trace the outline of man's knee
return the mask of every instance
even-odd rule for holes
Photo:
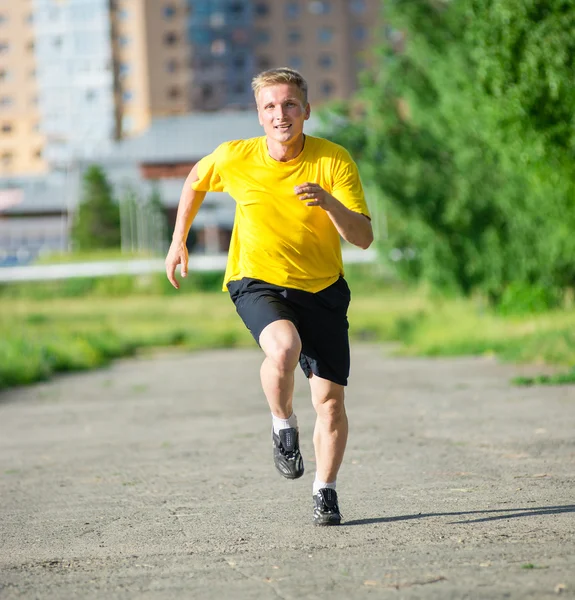
[[[326,380],[322,380],[312,376],[310,383],[312,386],[312,401],[317,414],[320,419],[330,422],[336,422],[345,416],[344,393],[344,387]]]
[[[298,333],[294,325],[290,321],[282,320],[269,324],[262,332],[259,339],[260,345],[266,356],[270,360],[281,370],[293,370],[297,366],[301,351],[301,341]]]
[[[319,417],[328,421],[336,421],[342,418],[345,414],[345,408],[343,399],[329,398],[319,399],[314,402],[314,407]]]

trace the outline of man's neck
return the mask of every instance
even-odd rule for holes
[[[299,138],[293,140],[288,144],[282,144],[269,139],[266,140],[269,156],[273,159],[279,162],[286,162],[294,159],[302,152],[305,142],[305,135],[302,134]]]

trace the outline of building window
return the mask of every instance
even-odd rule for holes
[[[272,64],[271,60],[266,56],[259,56],[257,60],[258,68],[261,70],[266,70],[271,68]]]
[[[10,80],[10,73],[8,70],[4,69],[0,69],[0,81],[4,82]]]
[[[167,45],[171,46],[176,44],[178,40],[178,35],[174,32],[167,32],[164,36],[164,44]]]
[[[212,14],[211,13],[209,21],[210,27],[218,29],[223,27],[224,26],[226,22],[225,15],[221,12],[216,12]]]
[[[333,29],[329,27],[320,27],[317,32],[318,37],[318,41],[321,43],[328,43],[332,41],[333,37]]]
[[[331,4],[329,0],[313,0],[309,2],[308,7],[309,12],[316,15],[323,15],[328,14],[331,10]]]
[[[28,42],[27,47],[28,52],[34,52],[35,48],[35,43],[33,40]]]
[[[326,69],[330,69],[334,64],[334,60],[332,55],[328,54],[321,54],[318,58],[318,64],[321,68]]]
[[[119,74],[122,78],[123,77],[127,76],[130,72],[131,68],[129,64],[123,62],[119,64]]]
[[[4,14],[0,14],[0,26],[4,25],[7,21],[7,19],[5,15]]]
[[[299,56],[293,55],[288,58],[288,65],[292,68],[297,70],[302,68],[303,62],[301,57]]]
[[[41,160],[42,158],[43,150],[40,148],[35,151],[34,156],[37,160]]]
[[[131,132],[134,128],[134,120],[132,116],[128,115],[124,115],[122,118],[122,122],[121,124],[122,128],[122,132],[126,134]]]
[[[122,47],[127,47],[130,41],[129,37],[125,35],[121,35],[118,39],[119,45]]]
[[[286,17],[289,19],[296,19],[299,17],[301,8],[299,2],[293,1],[289,1],[286,6]]]
[[[165,19],[169,20],[175,17],[176,13],[176,8],[174,5],[170,4],[169,5],[165,5],[163,9],[163,15]]]
[[[359,71],[364,70],[367,66],[367,62],[365,57],[363,53],[357,53],[355,56],[355,63],[357,71]]]
[[[133,98],[133,92],[129,90],[125,90],[122,95],[122,98],[124,102],[128,102],[132,100]]]
[[[255,15],[258,17],[265,17],[269,15],[270,11],[270,10],[269,6],[267,2],[257,2],[254,8]]]
[[[291,29],[293,30],[289,30],[287,35],[288,43],[293,44],[297,43],[301,41],[302,37],[301,31],[297,29]]]
[[[233,86],[232,90],[234,95],[241,95],[245,94],[246,90],[246,86],[244,82],[236,82]]]
[[[174,86],[168,89],[168,96],[171,100],[175,100],[179,98],[181,96],[181,92],[180,88]]]
[[[8,53],[9,49],[9,45],[8,42],[0,42],[0,55]]]
[[[86,99],[88,102],[92,102],[96,99],[97,95],[97,94],[95,90],[86,90],[86,94],[85,95]]]
[[[353,14],[359,15],[365,13],[366,9],[366,0],[350,0],[349,6],[350,10]]]
[[[204,101],[209,100],[213,97],[213,86],[210,84],[204,84],[202,87],[202,98]]]
[[[232,63],[235,69],[241,69],[245,68],[246,64],[246,58],[244,55],[240,55],[236,54],[233,58]]]
[[[367,36],[367,29],[364,25],[359,25],[353,28],[353,36],[356,41],[362,41],[366,40]]]
[[[255,35],[256,43],[260,45],[264,45],[269,43],[271,39],[271,36],[269,31],[264,29],[257,29]]]
[[[321,85],[321,92],[322,96],[327,97],[329,97],[333,95],[335,88],[334,84],[332,82],[328,81],[323,81]]]
[[[231,2],[228,9],[229,13],[235,16],[237,16],[241,15],[244,11],[244,6],[241,2],[235,1],[237,2]]]
[[[8,96],[1,96],[0,99],[0,106],[3,107],[7,107],[12,105],[12,98]]]
[[[179,64],[177,60],[175,59],[169,59],[166,63],[165,68],[166,66],[166,71],[170,73],[174,73],[178,70]]]
[[[124,21],[128,20],[130,16],[129,11],[125,9],[122,9],[118,11],[118,15],[120,20]]]
[[[10,165],[12,162],[13,158],[13,154],[10,152],[4,152],[1,156],[1,161],[4,166]]]
[[[57,36],[53,38],[52,43],[53,47],[57,49],[60,49],[62,46],[63,41],[61,36]]]
[[[232,41],[237,43],[243,45],[247,44],[250,38],[246,29],[243,28],[233,29],[232,36]]]
[[[226,52],[227,49],[225,40],[221,39],[217,39],[212,42],[211,47],[211,51],[212,55],[217,56],[223,56]]]
[[[13,127],[11,123],[3,123],[1,127],[2,134],[3,133],[8,133],[6,134],[12,133],[13,129]]]

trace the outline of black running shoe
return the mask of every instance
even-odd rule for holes
[[[304,466],[302,457],[299,448],[299,435],[297,428],[288,428],[279,430],[279,436],[272,431],[274,465],[283,477],[290,479],[296,479],[302,476],[304,472]]]
[[[339,525],[341,521],[342,516],[339,510],[336,491],[330,488],[322,488],[313,496],[314,502],[314,507],[313,516],[314,524],[322,526],[335,525]]]

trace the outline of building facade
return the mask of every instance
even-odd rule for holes
[[[254,4],[255,45],[254,49],[257,71],[280,65],[291,67],[300,71],[308,79],[310,100],[315,106],[336,99],[347,99],[357,89],[359,72],[369,64],[370,50],[376,44],[380,34],[381,12],[382,3],[378,0],[284,0],[280,2],[273,0],[256,0]]]
[[[32,0],[20,0],[12,2],[0,2],[0,176],[21,173],[41,173],[46,171],[47,166],[43,157],[45,138],[41,130],[41,125],[38,89],[35,40],[33,28],[34,10]]]
[[[382,0],[19,0],[0,2],[0,176],[34,174],[101,154],[112,142],[141,133],[149,127],[153,118],[182,115],[199,111],[242,110],[254,107],[250,81],[258,71],[277,66],[289,66],[301,71],[310,83],[309,98],[314,106],[336,99],[347,99],[358,86],[358,74],[369,62],[370,50],[378,40]]]
[[[51,0],[33,0],[37,64],[37,81],[39,92],[39,106],[41,117],[41,130],[45,137],[45,148],[44,157],[50,166],[66,165],[78,158],[93,156],[117,137],[117,123],[114,82],[114,72],[109,4],[108,0],[74,0],[58,2]]]

